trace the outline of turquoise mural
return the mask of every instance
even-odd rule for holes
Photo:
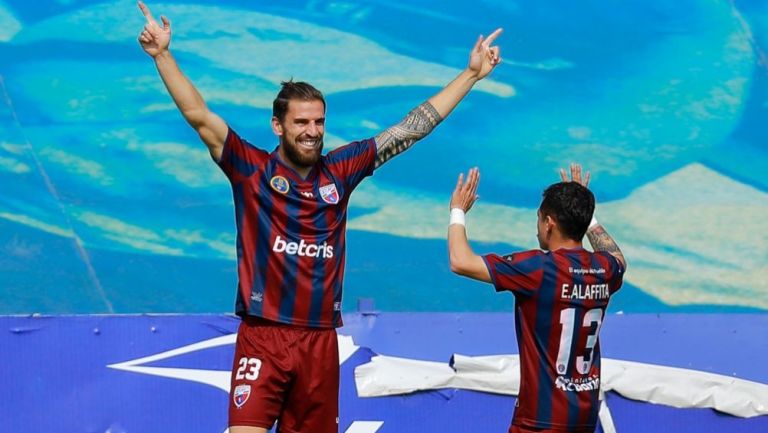
[[[492,288],[450,274],[445,243],[449,196],[458,173],[474,165],[481,169],[480,201],[468,217],[469,235],[477,252],[505,252],[536,247],[535,214],[543,187],[558,180],[557,169],[575,160],[591,170],[598,217],[619,242],[630,264],[625,287],[611,304],[613,312],[768,311],[768,56],[768,3],[757,0],[641,0],[564,2],[555,0],[401,1],[227,1],[148,2],[155,15],[166,14],[173,23],[173,53],[214,111],[253,143],[270,150],[277,144],[270,128],[271,104],[281,81],[291,78],[312,82],[326,94],[328,105],[326,149],[374,135],[395,122],[453,78],[464,65],[475,38],[500,26],[503,62],[434,133],[365,181],[353,196],[350,210],[344,308],[352,312],[361,298],[373,299],[376,309],[388,311],[510,311],[511,297],[494,294]],[[234,218],[229,184],[175,108],[152,65],[135,40],[145,22],[134,1],[0,0],[0,314],[232,312],[235,286]]]

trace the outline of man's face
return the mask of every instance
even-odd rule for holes
[[[548,218],[542,214],[541,209],[537,210],[537,238],[539,243],[539,247],[543,250],[549,250],[548,239],[549,231],[547,221]]]
[[[323,102],[318,100],[305,101],[301,100],[290,100],[284,120],[280,122],[276,117],[272,119],[273,130],[280,138],[280,143],[286,162],[302,168],[312,167],[319,160],[323,146],[323,142],[325,118],[325,108]]]

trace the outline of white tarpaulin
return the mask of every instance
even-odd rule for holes
[[[729,414],[745,418],[768,414],[768,385],[761,383],[701,371],[603,358],[602,367],[601,388],[603,392],[614,391],[627,398],[681,408],[710,408]],[[358,366],[355,370],[356,385],[359,397],[370,397],[402,394],[444,388],[456,388],[517,396],[519,389],[519,355],[504,355],[471,357],[455,354],[450,364],[384,356],[374,356],[369,363]]]

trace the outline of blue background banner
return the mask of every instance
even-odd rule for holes
[[[0,347],[4,348],[0,368],[0,431],[81,432],[107,432],[116,433],[172,431],[220,433],[226,429],[227,392],[238,318],[222,315],[144,315],[118,316],[0,317]],[[347,313],[341,334],[350,336],[359,347],[341,365],[340,432],[346,432],[355,422],[374,421],[382,422],[372,433],[507,431],[515,401],[515,397],[457,389],[442,389],[388,397],[359,398],[354,384],[354,369],[376,354],[447,363],[454,353],[475,356],[517,353],[511,314],[477,313],[461,314]],[[701,374],[712,373],[768,385],[768,347],[764,334],[768,321],[764,315],[719,314],[679,315],[609,315],[601,335],[603,357],[685,369]],[[673,432],[684,433],[751,433],[768,431],[768,416],[741,418],[707,409],[680,408],[627,399],[612,391],[606,395],[617,433]]]
[[[325,92],[328,103],[327,149],[373,135],[393,124],[455,76],[466,63],[468,51],[477,36],[504,26],[499,42],[504,61],[431,136],[385,166],[358,189],[351,199],[345,309],[352,311],[358,298],[373,298],[382,311],[509,311],[511,301],[449,273],[444,242],[448,197],[458,173],[476,165],[482,170],[481,200],[469,217],[469,232],[477,251],[502,253],[535,247],[535,213],[543,187],[557,180],[557,168],[576,160],[592,170],[600,220],[618,240],[630,263],[626,285],[611,307],[614,312],[751,312],[768,310],[768,225],[767,84],[768,3],[762,1],[628,0],[619,7],[605,0],[569,4],[554,0],[447,2],[422,1],[266,2],[201,0],[149,2],[154,14],[170,16],[175,34],[171,49],[213,109],[254,144],[270,150],[277,144],[269,126],[271,103],[283,79],[307,80]],[[145,22],[133,0],[0,0],[0,243],[0,313],[220,313],[232,311],[236,277],[233,209],[228,184],[172,103],[153,66],[135,40]]]

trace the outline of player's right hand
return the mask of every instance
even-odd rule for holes
[[[170,44],[171,34],[171,24],[167,17],[161,15],[162,26],[158,23],[152,15],[149,9],[142,1],[138,1],[138,6],[145,17],[147,21],[142,32],[138,38],[139,43],[147,54],[154,58],[163,52],[168,50]]]
[[[479,169],[476,167],[470,169],[466,177],[466,182],[464,179],[464,173],[459,174],[456,186],[453,192],[450,203],[450,209],[458,208],[463,210],[464,212],[468,212],[479,197],[477,194],[477,190],[480,178]]]

